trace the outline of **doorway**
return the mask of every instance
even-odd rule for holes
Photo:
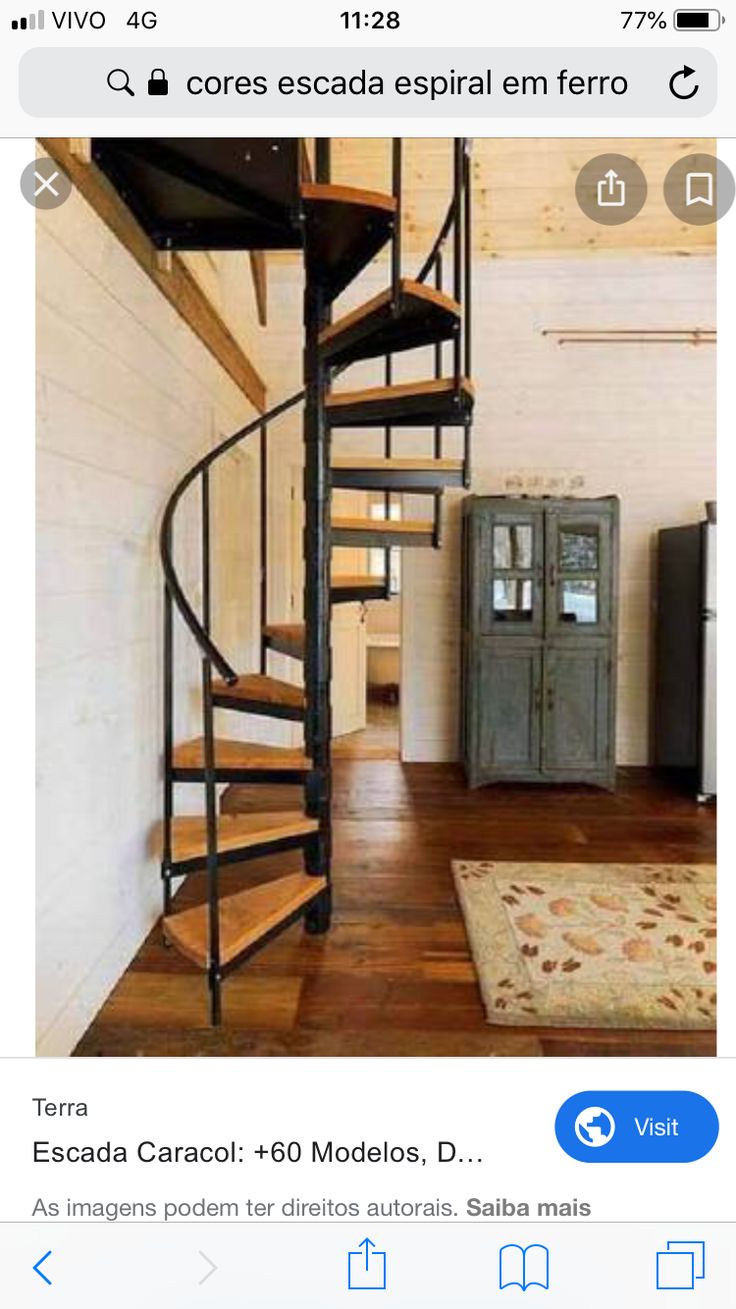
[[[338,547],[333,550],[332,574],[386,577],[390,577],[390,599],[364,604],[359,602],[336,605],[333,609],[332,630],[332,699],[333,753],[338,757],[365,759],[400,759],[401,551],[397,549]],[[291,489],[292,621],[301,620],[303,576],[303,521],[302,470],[293,468]],[[381,519],[385,514],[384,494],[340,489],[333,492],[333,507],[336,517]],[[400,497],[394,496],[390,509],[392,518],[401,518],[402,509]]]
[[[354,742],[356,757],[400,759],[401,673],[401,601],[402,553],[398,547],[386,549],[374,548],[366,551],[368,574],[380,578],[389,577],[389,599],[367,605],[366,627],[367,631],[366,728],[361,739]],[[401,521],[403,510],[401,497],[394,495],[388,505],[381,493],[366,493],[365,517],[381,521],[388,516],[395,521]]]

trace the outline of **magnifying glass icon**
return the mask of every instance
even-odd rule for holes
[[[130,85],[130,77],[126,70],[121,68],[117,68],[110,71],[107,76],[107,83],[110,89],[114,91],[123,91],[133,97],[136,95]]]

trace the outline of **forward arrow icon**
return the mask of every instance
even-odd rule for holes
[[[201,1249],[198,1253],[207,1265],[208,1266],[208,1270],[201,1279],[198,1284],[200,1286],[204,1285],[217,1270],[217,1266]]]

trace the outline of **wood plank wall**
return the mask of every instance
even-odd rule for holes
[[[709,252],[715,248],[715,227],[677,223],[664,202],[663,181],[670,166],[683,156],[696,151],[717,154],[715,141],[708,139],[667,138],[570,138],[474,139],[472,146],[472,172],[474,192],[474,252],[484,258],[566,252],[621,252],[646,249],[663,254]],[[452,182],[450,142],[443,138],[415,139],[405,141],[404,182],[404,251],[425,254],[431,247],[448,202]],[[597,154],[616,152],[636,160],[648,178],[647,204],[635,222],[613,227],[600,226],[585,217],[576,204],[573,182],[582,165]],[[338,138],[332,146],[334,180],[390,191],[390,142],[380,138]]]
[[[179,476],[207,447],[256,415],[253,406],[140,267],[77,193],[62,208],[38,215],[37,255],[38,485],[38,801],[40,813],[38,899],[38,1050],[47,1055],[65,1054],[72,1048],[154,921],[159,905],[159,871],[147,852],[148,831],[160,812],[161,694],[161,587],[156,540],[163,505]],[[224,601],[224,633],[235,659],[252,659],[258,590],[247,524],[255,519],[253,456],[228,460],[228,497],[222,497],[221,474],[213,479],[212,495],[220,501],[214,569],[216,594]],[[224,314],[237,301],[230,329],[246,342],[259,334],[246,256],[231,257],[229,279],[208,256],[191,259]],[[191,642],[176,643],[180,691],[178,736],[195,734],[199,673]],[[177,547],[185,581],[199,594],[199,512],[194,502],[183,514],[177,530]]]
[[[715,259],[708,257],[663,260],[646,254],[624,259],[561,258],[556,260],[487,261],[477,270],[474,324],[477,420],[473,440],[473,492],[621,496],[621,564],[617,760],[620,764],[645,765],[651,757],[653,567],[657,528],[702,519],[705,501],[716,494],[715,349],[713,345],[559,345],[539,331],[546,326],[711,326],[715,320]],[[455,493],[445,498],[448,511],[444,550],[430,559],[419,551],[407,553],[404,577],[404,742],[407,760],[457,758],[459,582],[459,499]]]

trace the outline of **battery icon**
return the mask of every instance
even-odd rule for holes
[[[719,29],[722,21],[720,11],[716,9],[690,9],[674,11],[674,30],[691,31],[713,31]]]

